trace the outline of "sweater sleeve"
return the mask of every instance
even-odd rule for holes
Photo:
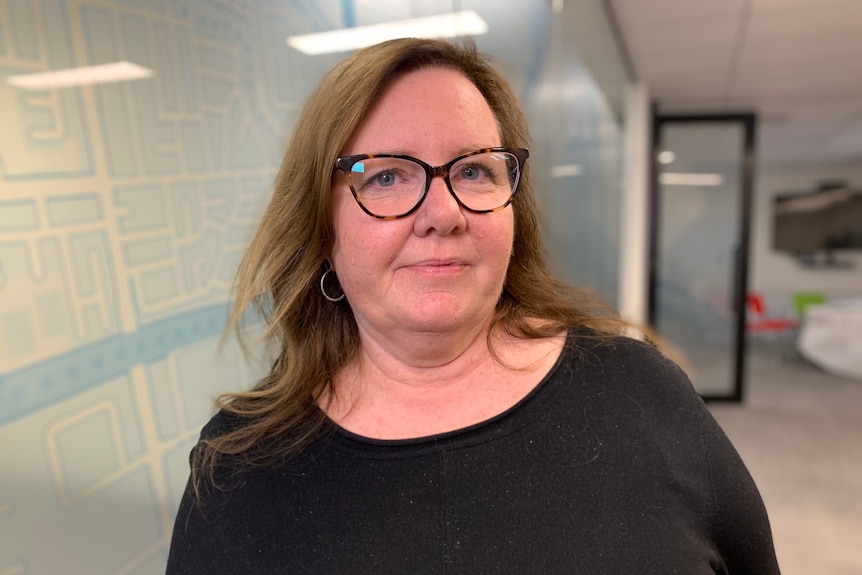
[[[721,565],[713,565],[717,572],[732,575],[771,575],[780,573],[775,554],[770,525],[764,503],[752,477],[738,453],[690,382],[689,377],[677,366],[661,355],[656,349],[636,343],[631,345],[630,350],[640,362],[638,372],[642,383],[637,392],[646,406],[653,402],[653,416],[664,423],[671,437],[701,436],[703,441],[696,441],[689,446],[702,452],[679,464],[690,466],[699,461],[697,474],[703,478],[707,526]],[[673,452],[675,458],[686,451]],[[655,381],[661,381],[662,385],[656,386]]]
[[[713,497],[713,518],[714,540],[722,557],[726,571],[730,575],[754,573],[765,575],[780,574],[779,568],[775,554],[771,530],[764,503],[752,478],[737,452],[712,416],[706,411],[703,434],[709,476]]]
[[[222,466],[216,466],[213,484],[205,481],[202,485],[201,501],[196,501],[189,478],[176,516],[165,575],[187,575],[217,573],[239,573],[244,572],[230,566],[230,557],[224,555],[236,538],[243,536],[241,525],[245,516],[241,505],[237,505],[236,500],[242,498],[235,495],[228,497],[229,488],[237,486],[229,470]],[[202,429],[200,438],[211,438],[230,430],[236,423],[229,414],[220,411]],[[189,456],[191,461],[195,449],[196,445]],[[228,486],[227,490],[218,488]]]

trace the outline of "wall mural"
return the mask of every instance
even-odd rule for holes
[[[248,387],[258,376],[231,345],[216,361],[216,349],[226,316],[226,298],[238,260],[266,201],[292,119],[310,87],[292,80],[294,75],[319,76],[334,60],[323,57],[310,62],[285,47],[284,38],[297,30],[322,26],[330,16],[318,10],[278,9],[275,3],[12,0],[0,3],[0,76],[126,60],[157,71],[154,78],[92,87],[31,91],[0,85],[0,441],[0,573],[162,573],[175,510],[188,473],[188,454],[203,423],[211,416],[216,393]]]
[[[341,55],[306,57],[285,46],[286,36],[370,21],[437,13],[451,8],[445,1],[388,2],[376,12],[350,1],[190,0],[0,0],[0,574],[82,573],[163,574],[174,516],[188,473],[188,454],[219,393],[247,388],[262,374],[260,362],[246,361],[232,342],[217,350],[227,312],[226,300],[236,266],[265,205],[289,134],[305,97]],[[541,68],[550,16],[545,0],[528,0],[521,10],[500,11],[491,0],[476,1],[461,6],[479,11],[499,33],[479,40],[479,49],[499,55],[517,88],[525,93],[542,78],[527,71]],[[153,78],[94,86],[30,91],[5,84],[7,76],[127,60],[155,71]],[[522,46],[513,45],[511,37],[525,38]]]

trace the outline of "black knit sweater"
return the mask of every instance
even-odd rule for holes
[[[210,494],[198,508],[186,494],[177,515],[167,574],[382,574],[484,574],[769,574],[778,573],[767,515],[756,487],[738,455],[694,391],[685,375],[651,346],[629,339],[598,345],[572,338],[556,366],[530,395],[496,418],[455,432],[412,440],[386,441],[366,439],[337,428],[286,463],[234,473],[224,470],[220,478],[233,488]],[[204,428],[203,435],[220,434],[234,422],[220,413]]]

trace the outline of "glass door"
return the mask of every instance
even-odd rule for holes
[[[745,329],[744,296],[747,286],[749,227],[753,167],[755,116],[746,114],[718,116],[657,116],[655,120],[651,263],[649,304],[650,322],[660,336],[682,350],[693,385],[705,399],[741,401],[744,387]]]

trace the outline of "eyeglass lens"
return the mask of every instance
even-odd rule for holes
[[[427,173],[424,167],[413,160],[402,158],[375,157],[361,160],[355,163],[351,169],[351,185],[360,203],[373,214],[384,217],[400,215],[410,211],[420,202],[427,186]],[[517,158],[512,153],[496,151],[471,155],[460,159],[450,167],[448,180],[452,190],[462,204],[472,210],[483,211],[496,209],[506,204],[512,196],[519,177],[519,166]]]

